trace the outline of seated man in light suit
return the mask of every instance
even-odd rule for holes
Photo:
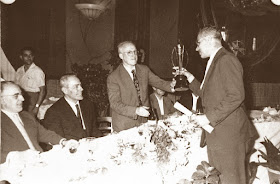
[[[98,130],[96,118],[96,112],[93,104],[88,100],[83,99],[81,82],[75,74],[67,74],[61,77],[60,82],[61,89],[64,95],[65,96],[61,98],[56,102],[48,109],[46,113],[43,121],[43,125],[47,128],[54,131],[58,134],[68,139],[73,139],[78,140],[82,138],[91,137],[99,137],[103,134]]]
[[[24,151],[30,149],[36,151],[43,151],[41,147],[39,146],[39,142],[43,142],[47,144],[66,144],[69,142],[66,139],[58,135],[54,132],[46,129],[41,125],[37,121],[33,115],[28,112],[23,111],[23,103],[24,99],[22,95],[22,92],[19,86],[12,82],[7,81],[3,81],[1,84],[1,163],[4,163],[6,160],[7,154],[12,151]]]
[[[170,115],[175,112],[176,112],[176,109],[172,106],[174,106],[174,104],[171,100],[171,99],[165,96],[165,91],[162,90],[154,87],[152,87],[154,91],[150,96],[150,100],[151,108],[153,108],[155,111],[157,115],[160,120],[163,119],[166,115]]]

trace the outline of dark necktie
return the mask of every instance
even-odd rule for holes
[[[134,85],[137,91],[138,100],[139,102],[139,106],[142,106],[142,102],[140,93],[140,89],[139,82],[137,78],[135,70],[133,70],[131,71],[133,75],[133,79]]]
[[[84,130],[86,129],[85,125],[84,124],[83,117],[82,119],[80,108],[78,104],[75,105],[75,106],[77,110],[77,119],[78,117]]]

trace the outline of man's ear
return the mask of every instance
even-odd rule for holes
[[[153,87],[152,86],[153,90],[157,90],[155,89],[157,88]]]
[[[21,54],[19,57],[22,61],[23,59],[22,55]]]
[[[120,59],[124,60],[123,59],[123,55],[124,54],[120,53],[119,54]]]
[[[1,98],[0,102],[1,104],[1,109],[6,103],[6,102],[4,98]]]
[[[68,92],[67,88],[63,87],[62,86],[61,91],[64,93],[62,94],[67,94],[67,90]]]

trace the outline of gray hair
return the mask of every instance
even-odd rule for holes
[[[205,27],[201,29],[200,28],[198,35],[202,36],[200,37],[205,37],[209,36],[214,38],[215,39],[220,42],[222,41],[222,36],[220,30],[216,29],[218,28],[212,27]]]
[[[60,86],[61,88],[66,87],[67,89],[68,85],[68,82],[69,78],[73,77],[77,77],[78,78],[76,74],[72,73],[68,74],[64,74],[60,79]]]
[[[3,93],[8,87],[12,85],[20,87],[18,85],[12,81],[2,81],[1,84],[1,93]]]
[[[135,46],[135,44],[131,41],[124,41],[120,43],[119,43],[117,47],[118,49],[118,53],[121,53],[122,48],[126,45],[129,44],[131,44]]]

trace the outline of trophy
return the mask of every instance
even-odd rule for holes
[[[185,68],[188,62],[188,54],[189,53],[185,52],[184,45],[179,42],[173,49],[172,52],[171,59],[173,67],[178,67],[179,71],[182,71],[183,68]],[[187,77],[181,74],[180,74],[176,76],[175,77],[176,83],[175,88],[174,86],[175,91],[186,91],[189,89],[188,84]],[[187,56],[186,59],[185,63],[184,61],[184,58],[185,54]]]

